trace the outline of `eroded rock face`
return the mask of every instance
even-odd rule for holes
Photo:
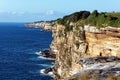
[[[119,33],[114,33],[108,34],[107,30],[105,33],[96,33],[98,34],[88,32],[84,33],[86,34],[86,41],[88,45],[88,47],[87,54],[91,56],[116,56],[120,57],[120,38],[115,36],[117,34],[118,35],[119,34],[120,35]]]
[[[84,67],[82,64],[79,64],[79,61],[84,58],[94,57],[103,56],[111,56],[120,57],[120,33],[120,29],[110,27],[102,28],[99,29],[93,26],[89,26],[79,27],[74,25],[76,24],[71,24],[74,26],[72,30],[68,31],[65,31],[65,26],[56,24],[52,29],[53,34],[53,38],[54,38],[52,42],[51,47],[52,52],[56,54],[56,58],[54,70],[55,78],[56,80],[60,79],[64,79],[78,73],[85,68]]]
[[[82,69],[81,65],[78,64],[80,63],[76,63],[79,61],[80,57],[84,52],[85,54],[86,48],[86,42],[85,44],[84,40],[82,40],[79,38],[75,36],[73,32],[64,32],[64,26],[60,25],[56,25],[58,26],[52,28],[55,28],[51,30],[53,30],[53,35],[54,39],[51,45],[52,49],[56,49],[52,51],[54,52],[52,53],[56,53],[55,68],[54,74],[56,75],[55,78],[56,79],[68,77],[78,72]],[[77,40],[76,42],[77,39],[80,43],[81,44],[77,44]]]
[[[84,58],[82,59],[78,62],[82,65],[89,65],[93,64],[102,63],[113,62],[120,61],[120,58],[119,58],[112,56],[111,57],[103,56],[104,57],[98,56],[100,57],[96,57]]]
[[[78,73],[75,74],[68,78],[63,79],[66,80],[73,80],[71,79],[76,80],[84,79],[83,78],[83,76],[88,77],[84,80],[92,80],[90,79],[95,80],[114,80],[112,79],[113,75],[115,78],[113,79],[118,80],[120,80],[116,77],[119,76],[120,76],[120,58],[119,58],[112,56],[110,57],[94,57],[81,59],[79,63],[82,65],[83,65],[83,69]],[[111,76],[111,79],[107,79],[108,77],[110,78]]]

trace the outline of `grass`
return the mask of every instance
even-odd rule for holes
[[[102,12],[100,13],[96,10],[95,10],[91,13],[88,11],[84,11],[76,12],[72,14],[65,16],[64,17],[57,20],[56,20],[58,24],[64,25],[65,27],[65,31],[69,31],[73,30],[74,25],[70,25],[70,23],[73,23],[77,25],[75,26],[81,26],[81,27],[85,25],[89,25],[98,27],[98,28],[110,26],[115,27],[120,27],[120,12],[112,12],[106,13],[108,12]]]

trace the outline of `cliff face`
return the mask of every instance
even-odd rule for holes
[[[120,28],[111,28],[113,27],[99,28],[99,29],[93,26],[84,25],[83,27],[79,26],[79,27],[72,23],[70,24],[75,27],[69,31],[65,31],[65,26],[57,24],[55,24],[52,30],[54,39],[51,44],[51,48],[52,52],[56,54],[56,58],[54,71],[55,79],[64,79],[69,77],[80,72],[85,68],[84,64],[81,64],[79,63],[81,59],[92,57],[96,57],[101,56],[101,57],[105,56],[109,57],[110,56],[120,57]],[[118,62],[119,67],[120,69],[120,65]]]
[[[89,32],[86,31],[85,33],[86,39],[86,41],[88,45],[87,54],[91,56],[115,56],[120,57],[120,33],[118,32],[120,32],[119,28],[105,27],[107,28],[102,28],[100,31],[100,33],[91,32],[87,31]]]

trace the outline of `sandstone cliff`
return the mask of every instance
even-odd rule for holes
[[[57,24],[59,23],[57,21],[54,25],[54,27],[52,27],[53,37],[54,38],[51,44],[51,50],[56,56],[55,66],[53,71],[55,76],[55,80],[61,79],[66,80],[84,80],[86,79],[82,79],[80,76],[85,74],[86,71],[90,71],[90,73],[89,77],[88,75],[86,80],[89,80],[91,77],[92,79],[91,74],[95,74],[96,72],[98,73],[97,78],[99,78],[99,80],[102,80],[106,78],[111,75],[114,76],[120,76],[120,36],[120,28],[116,28],[108,26],[99,28],[95,27],[97,26],[87,25],[79,25],[78,27],[78,23],[74,22],[70,22],[69,24],[69,28],[71,26],[73,27],[68,29],[70,30],[66,30],[66,25]],[[93,63],[89,62],[93,59]],[[97,80],[95,79],[94,79],[92,80]],[[110,74],[108,75],[105,74]],[[100,71],[101,69],[101,73]],[[94,73],[91,73],[92,72]]]

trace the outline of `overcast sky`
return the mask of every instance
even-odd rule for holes
[[[120,12],[120,0],[0,0],[0,22],[30,22],[34,21],[47,20],[56,19],[65,15],[68,14],[78,11],[83,10],[88,10],[90,11],[97,10],[101,12],[101,11],[106,12],[106,11],[108,12],[117,11],[115,12]]]

